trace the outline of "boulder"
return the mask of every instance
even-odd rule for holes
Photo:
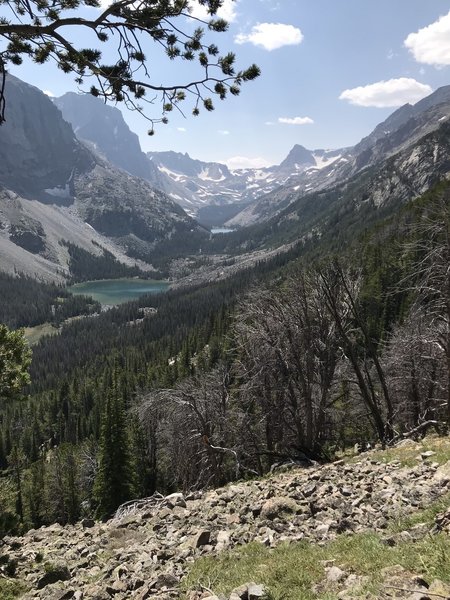
[[[299,506],[292,498],[279,496],[277,497],[271,498],[264,503],[261,510],[261,518],[272,520],[278,517],[294,514],[299,511]]]
[[[195,536],[193,540],[193,546],[196,548],[207,545],[209,544],[211,535],[211,531],[209,530],[203,530],[198,533]]]
[[[64,565],[53,565],[48,568],[45,574],[38,580],[37,585],[37,589],[42,589],[48,585],[55,583],[59,581],[66,581],[70,579],[71,575],[69,569]]]

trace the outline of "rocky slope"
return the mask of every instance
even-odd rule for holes
[[[400,444],[408,455],[407,466],[393,457],[379,452],[362,455],[351,463],[340,461],[324,466],[296,466],[263,480],[237,483],[214,491],[158,496],[124,506],[112,521],[97,523],[88,519],[77,525],[64,527],[57,525],[30,531],[21,538],[6,537],[2,542],[0,568],[9,580],[24,583],[23,598],[95,600],[124,599],[179,598],[186,574],[199,557],[217,555],[251,542],[274,548],[283,542],[308,542],[323,546],[342,536],[351,536],[367,531],[378,532],[388,547],[406,540],[411,544],[429,534],[430,526],[419,523],[402,532],[392,533],[393,522],[427,507],[450,492],[450,462],[442,452],[427,451],[418,443],[407,441]],[[335,592],[343,590],[339,598],[352,598],[347,588],[362,585],[364,579],[355,574],[351,575],[336,567],[332,570],[324,568],[324,581],[333,583]],[[255,599],[264,596],[258,585],[251,592],[244,586],[229,598],[233,600]],[[213,591],[190,591],[189,598],[215,598]],[[441,517],[439,528],[446,528],[446,519]],[[409,598],[411,594],[394,597]]]
[[[2,260],[2,270],[12,272],[19,271],[44,279],[62,280],[68,275],[68,254],[61,242],[70,242],[95,255],[101,254],[105,248],[121,261],[131,264],[138,262],[142,269],[151,269],[152,252],[159,243],[170,241],[177,244],[196,236],[206,236],[206,232],[164,193],[157,191],[143,180],[115,167],[76,138],[71,127],[62,117],[55,105],[39,90],[9,75],[6,90],[7,122],[0,129],[0,244]],[[141,168],[150,163],[143,154]]]
[[[450,118],[450,85],[438,90],[414,106],[406,105],[396,111],[386,120],[375,128],[373,132],[354,147],[333,155],[333,160],[321,165],[322,168],[312,167],[306,168],[294,179],[289,179],[278,189],[259,198],[227,222],[229,226],[243,226],[264,222],[274,217],[292,203],[310,193],[331,189],[370,169],[381,165],[400,153],[404,153],[418,145],[422,139],[431,133],[440,129]]]

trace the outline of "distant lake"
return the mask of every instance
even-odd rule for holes
[[[118,279],[114,280],[98,280],[79,283],[68,287],[68,291],[76,295],[86,295],[91,297],[103,305],[114,305],[133,300],[142,295],[159,293],[168,289],[169,283],[163,281],[159,281],[136,279]]]
[[[215,227],[210,229],[212,234],[225,233],[230,233],[236,230],[233,229],[224,227]]]

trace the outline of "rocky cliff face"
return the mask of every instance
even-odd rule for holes
[[[0,127],[0,186],[14,191],[24,196],[46,202],[64,204],[70,203],[74,173],[88,171],[93,165],[93,157],[77,140],[70,126],[62,119],[59,111],[41,91],[8,74],[6,86],[6,123]]]
[[[124,506],[113,520],[101,524],[87,519],[74,526],[54,525],[31,531],[19,538],[8,537],[3,540],[0,570],[25,586],[24,599],[62,599],[118,600],[180,597],[184,579],[198,557],[214,556],[252,542],[273,548],[284,542],[293,543],[300,542],[323,546],[338,538],[365,532],[377,533],[388,547],[407,539],[412,544],[430,534],[431,527],[423,523],[396,534],[389,530],[394,524],[450,493],[450,462],[434,462],[437,454],[412,441],[405,441],[401,449],[413,466],[404,466],[399,460],[388,463],[382,453],[367,453],[349,464],[342,461],[323,466],[295,466],[268,479],[234,484],[214,491],[158,496]],[[323,594],[331,584],[333,593],[342,591],[341,598],[355,597],[346,589],[367,586],[368,579],[335,566],[331,572],[329,563],[324,565]],[[230,598],[238,600],[263,598],[260,586],[252,588],[255,595],[250,597],[248,586],[242,586]],[[207,598],[218,600],[213,591],[200,588],[189,593],[191,599]],[[440,519],[439,528],[445,527],[445,519]],[[254,574],[256,581],[262,574],[258,571]],[[395,597],[409,598],[410,594]],[[413,576],[406,571],[405,578]]]
[[[135,260],[128,255],[138,245],[146,263],[138,262],[145,271],[151,268],[151,253],[158,243],[170,240],[177,243],[196,235],[207,235],[182,209],[163,193],[155,191],[149,183],[113,166],[76,138],[70,125],[65,121],[53,102],[37,89],[8,75],[7,84],[7,123],[0,128],[0,248],[3,270],[10,272],[20,271],[39,278],[60,280],[68,275],[68,254],[61,242],[70,242],[97,256],[105,248],[124,263],[134,264]],[[130,139],[143,160],[142,167],[150,163],[140,150],[136,135]]]
[[[158,181],[158,173],[141,149],[138,136],[130,130],[124,119],[120,110],[105,103],[89,94],[78,94],[71,92],[53,100],[54,104],[58,107],[66,121],[72,125],[74,133],[78,138],[92,143],[97,151],[109,162],[135,176],[154,183]]]

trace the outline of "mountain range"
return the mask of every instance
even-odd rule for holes
[[[82,94],[68,93],[53,101],[61,111],[65,120],[71,124],[76,135],[80,140],[91,145],[99,154],[116,166],[146,180],[153,186],[165,192],[191,216],[207,226],[221,225],[233,217],[262,196],[277,190],[280,186],[295,183],[307,169],[320,170],[338,160],[344,161],[348,149],[310,151],[300,145],[295,145],[280,165],[258,169],[230,169],[224,164],[193,159],[189,155],[172,151],[143,153],[137,136],[129,130],[120,111],[91,96]]]
[[[274,249],[280,245],[349,228],[393,211],[404,202],[421,194],[437,181],[450,175],[450,86],[443,87],[413,106],[408,104],[397,110],[354,147],[331,150],[310,150],[296,144],[280,164],[268,168],[231,170],[225,164],[195,160],[188,155],[174,152],[142,152],[138,138],[127,126],[120,111],[90,96],[70,93],[52,100],[35,88],[9,75],[7,81],[7,121],[0,129],[0,250],[3,271],[26,273],[41,279],[64,280],[70,277],[70,244],[93,256],[102,256],[106,253],[122,263],[150,271],[162,256],[167,260],[199,253],[237,254],[267,248]],[[208,227],[223,224],[242,230],[228,236],[226,241],[212,242]]]
[[[398,109],[355,146],[331,150],[320,149],[310,150],[296,144],[280,164],[265,168],[249,169],[229,169],[226,164],[196,160],[185,154],[174,152],[147,152],[151,168],[142,168],[144,156],[135,135],[128,130],[119,111],[111,107],[106,111],[102,102],[81,95],[67,94],[55,101],[80,138],[88,140],[114,164],[136,174],[136,165],[132,169],[124,164],[121,154],[134,157],[131,163],[139,166],[139,170],[152,185],[164,191],[192,217],[207,226],[227,225],[231,227],[241,227],[268,221],[301,195],[309,194],[322,189],[330,189],[337,184],[404,150],[441,125],[449,117],[450,85],[439,89],[415,105],[407,104]],[[92,126],[85,127],[88,104],[96,104]],[[123,152],[112,155],[111,149],[120,147]],[[99,135],[99,126],[108,134]],[[110,139],[111,134],[117,136],[114,143]]]

